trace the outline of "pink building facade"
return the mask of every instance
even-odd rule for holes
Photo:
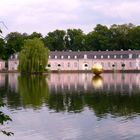
[[[140,51],[138,50],[131,50],[127,51],[76,51],[56,51],[50,52],[49,57],[48,65],[45,67],[51,71],[90,71],[93,65],[97,63],[100,63],[103,67],[104,70],[140,70]],[[8,70],[17,70],[19,63],[18,56],[17,54],[13,56],[12,55],[8,62]]]
[[[5,69],[5,61],[1,59],[0,60],[0,71]]]
[[[73,51],[67,52],[59,52],[55,51],[57,52],[51,52],[49,58],[49,60],[47,68],[53,71],[57,70],[64,71],[86,71],[91,70],[94,64],[98,63],[102,65],[104,70],[140,70],[140,51],[93,51],[71,52]]]

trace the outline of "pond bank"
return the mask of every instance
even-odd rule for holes
[[[47,73],[92,73],[92,71],[90,70],[51,70],[53,71],[43,72],[44,74]],[[104,70],[103,73],[115,73],[113,72],[118,73],[140,73],[140,70]],[[21,73],[19,71],[15,70],[10,71],[4,70],[5,71],[0,71],[0,73]]]

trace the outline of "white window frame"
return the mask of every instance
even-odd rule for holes
[[[132,59],[132,54],[129,54],[129,59]]]
[[[87,59],[87,55],[85,53],[84,55],[84,59]]]

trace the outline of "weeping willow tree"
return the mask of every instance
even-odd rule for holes
[[[27,39],[24,44],[24,46],[22,50],[19,55],[19,69],[21,73],[37,73],[44,72],[46,66],[48,62],[48,58],[49,52],[48,48],[46,48],[41,40],[37,38],[33,38],[35,39]]]

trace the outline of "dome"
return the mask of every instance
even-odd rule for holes
[[[99,75],[103,72],[103,68],[101,64],[97,63],[95,64],[94,64],[91,70],[92,70],[92,71],[95,75]]]

